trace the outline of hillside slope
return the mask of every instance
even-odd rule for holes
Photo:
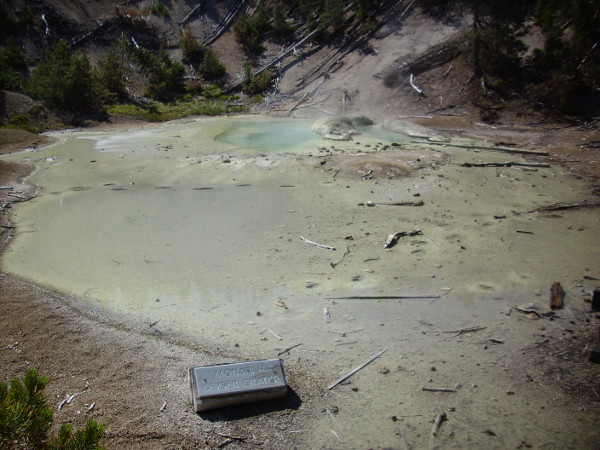
[[[384,1],[384,6],[375,17],[375,29],[368,36],[350,33],[344,38],[333,39],[325,45],[310,39],[297,46],[289,42],[266,39],[266,51],[252,60],[258,68],[288,51],[288,55],[272,66],[276,79],[276,87],[258,109],[267,109],[300,116],[347,113],[366,113],[377,117],[428,113],[432,111],[456,114],[469,114],[475,109],[467,100],[467,83],[473,73],[461,49],[463,32],[468,28],[468,19],[446,22],[428,15],[413,1]],[[91,2],[72,0],[38,0],[34,2],[15,0],[6,5],[6,13],[15,20],[27,20],[28,27],[5,31],[16,33],[30,61],[38,61],[45,46],[59,39],[65,39],[75,49],[82,49],[94,64],[101,60],[121,36],[155,52],[164,45],[173,61],[181,61],[180,37],[183,27],[187,27],[201,43],[207,43],[225,65],[228,74],[221,81],[223,89],[240,82],[247,57],[236,40],[230,20],[240,11],[253,14],[253,2],[226,0],[197,3],[182,1],[168,2],[168,14],[159,15],[152,12],[153,0],[131,1],[116,4],[103,0]],[[414,71],[403,71],[402,66],[420,59],[428,63],[414,66]],[[194,69],[186,65],[186,77],[195,77]],[[133,85],[133,94],[142,95],[142,88]],[[410,75],[414,72],[414,88],[410,83]],[[296,109],[289,110],[301,100]]]

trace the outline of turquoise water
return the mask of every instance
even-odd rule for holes
[[[318,144],[321,140],[319,136],[311,131],[311,127],[312,121],[306,121],[272,120],[272,121],[257,123],[258,122],[236,121],[232,122],[228,128],[215,137],[215,141],[229,144],[234,146],[254,149],[269,153],[283,151],[288,151],[295,147],[312,143]]]
[[[257,150],[263,153],[269,153],[288,152],[305,147],[312,147],[325,145],[330,146],[333,141],[323,139],[311,130],[313,120],[299,120],[274,119],[262,122],[241,120],[232,121],[226,129],[214,137],[215,141],[242,148]],[[367,140],[371,141],[375,139],[386,143],[395,142],[406,142],[406,137],[398,133],[382,129],[380,125],[357,127],[357,130],[362,134],[354,136],[354,141]]]

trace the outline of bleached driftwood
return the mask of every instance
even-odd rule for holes
[[[76,397],[85,393],[87,392],[85,391],[81,391],[83,392],[76,393],[69,396],[69,395],[59,403],[58,408],[59,411],[65,404],[69,404],[73,402],[73,401]]]
[[[307,239],[302,236],[300,236],[300,239],[305,242],[312,245],[316,246],[316,247],[332,251],[334,251],[337,249],[334,247],[322,244],[317,243],[313,241]]]
[[[424,96],[423,91],[423,90],[416,85],[414,80],[414,76],[411,72],[409,79],[409,83],[412,88],[420,95],[418,96]]]
[[[409,236],[421,235],[422,234],[421,230],[417,229],[407,232],[399,232],[389,235],[384,246],[385,249],[390,248],[394,246],[397,242],[400,237]]]
[[[360,370],[365,367],[369,364],[374,360],[379,357],[386,351],[387,351],[387,348],[374,355],[365,362],[349,372],[328,386],[327,389],[329,390],[333,388]]]
[[[275,333],[272,329],[268,328],[268,330],[276,339],[280,340],[284,339],[282,337]]]
[[[293,111],[304,101],[308,94],[309,93],[305,93],[301,99],[294,105],[288,110],[286,112],[284,115],[288,115]]]

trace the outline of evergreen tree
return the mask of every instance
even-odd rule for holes
[[[162,46],[157,54],[141,47],[133,50],[133,56],[141,66],[142,72],[147,76],[148,84],[146,95],[159,100],[166,100],[170,99],[177,94],[183,91],[183,82],[182,77],[184,73],[184,67],[179,63],[172,61]]]
[[[194,35],[189,26],[186,26],[182,32],[180,40],[180,47],[182,51],[182,61],[186,63],[193,64],[198,64],[202,59],[204,52],[204,50]]]
[[[39,375],[34,369],[29,369],[25,374],[23,381],[16,379],[11,382],[10,388],[4,383],[0,383],[0,448],[4,449],[15,448],[24,448],[56,450],[86,450],[103,449],[98,445],[103,436],[103,427],[94,421],[89,420],[83,429],[73,433],[70,425],[62,424],[58,436],[50,440],[48,435],[52,424],[53,411],[48,405],[44,390],[48,383],[48,378]]]
[[[50,49],[45,52],[42,62],[33,70],[31,76],[26,85],[26,93],[33,97],[44,101],[55,108],[73,113],[101,109],[99,102],[92,75],[92,70],[87,56],[82,52],[73,53],[65,40],[60,40]]]
[[[221,62],[213,51],[207,48],[204,52],[203,60],[200,69],[201,73],[204,78],[208,80],[213,80],[223,76],[226,72],[226,68]]]
[[[7,40],[4,46],[0,47],[0,89],[21,91],[27,68],[25,57],[21,48],[13,36],[10,36]]]
[[[600,3],[596,0],[539,0],[534,12],[534,16],[545,38],[544,48],[536,51],[532,59],[529,73],[532,82],[537,84],[533,99],[543,104],[551,110],[561,113],[580,113],[596,115],[600,113],[600,100],[598,92],[598,81],[600,77],[600,26],[598,26],[600,15]]]
[[[244,12],[237,17],[237,18],[234,24],[234,30],[236,37],[236,39],[244,51],[248,53],[261,54],[265,49],[261,42],[261,34],[255,22],[248,16]]]
[[[127,65],[128,53],[128,47],[126,39],[123,35],[117,44],[111,48],[99,65],[95,73],[97,84],[100,90],[103,102],[108,104],[120,102],[126,100],[128,97],[126,86],[126,80],[127,74],[131,71]]]

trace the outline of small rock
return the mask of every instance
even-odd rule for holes
[[[388,368],[382,365],[381,365],[377,367],[377,371],[382,374],[387,374],[391,371]]]

